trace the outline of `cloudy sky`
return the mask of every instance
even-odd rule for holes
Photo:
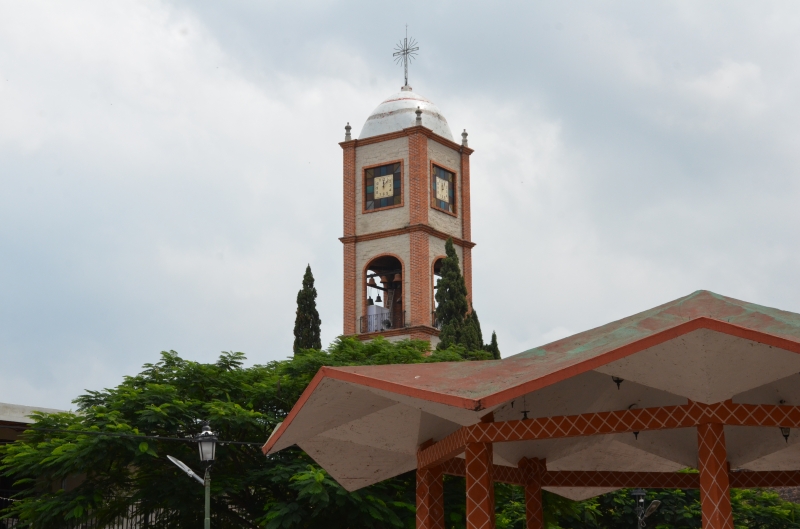
[[[486,334],[496,329],[504,357],[703,289],[800,313],[800,4],[793,2],[552,2],[544,3],[442,2],[92,1],[48,2],[0,0],[0,401],[64,408],[84,390],[111,386],[170,348],[193,360],[211,361],[223,350],[243,350],[254,364],[290,355],[295,298],[307,262],[317,278],[324,344],[341,332],[341,142],[346,121],[358,131],[371,110],[402,85],[402,72],[390,56],[407,23],[422,50],[410,73],[410,84],[440,107],[455,133],[466,127],[473,149],[474,303]]]

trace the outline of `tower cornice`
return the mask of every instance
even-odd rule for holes
[[[400,131],[383,134],[362,139],[355,139],[338,143],[343,149],[350,148],[378,143],[385,141],[409,136],[413,134],[420,133],[433,140],[462,154],[471,155],[475,150],[452,141],[437,134],[431,130],[423,126],[413,126]]]
[[[438,230],[426,224],[414,224],[402,228],[375,232],[359,235],[354,235],[344,236],[338,239],[344,244],[362,242],[418,232],[423,232],[446,241],[450,237],[455,245],[465,248],[472,248],[476,246],[476,243],[452,236],[444,232]]]

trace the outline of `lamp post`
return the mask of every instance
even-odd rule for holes
[[[211,430],[208,422],[204,422],[201,433],[195,439],[198,444],[199,453],[201,461],[206,463],[204,480],[205,494],[205,508],[204,529],[210,529],[210,469],[215,459],[215,450],[217,441],[217,437]]]
[[[210,469],[215,459],[215,449],[218,438],[211,430],[208,422],[204,422],[201,433],[197,435],[194,439],[198,444],[200,460],[206,464],[204,479],[196,474],[186,465],[177,459],[171,456],[167,456],[169,460],[194,479],[203,485],[205,489],[205,506],[204,529],[210,529]]]
[[[641,529],[645,527],[645,519],[654,513],[659,507],[661,502],[657,500],[652,501],[646,510],[644,506],[646,492],[640,488],[632,490],[631,494],[634,498],[636,502],[636,510],[638,528]]]

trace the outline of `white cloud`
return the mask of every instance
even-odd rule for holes
[[[171,347],[191,359],[210,360],[222,349],[244,350],[255,363],[289,355],[295,298],[306,262],[316,273],[325,342],[341,330],[341,141],[347,120],[357,131],[368,114],[402,79],[389,54],[405,22],[387,23],[387,8],[374,4],[120,2],[5,2],[0,24],[0,292],[0,400],[65,408],[82,389],[109,386]],[[473,155],[474,298],[487,336],[495,328],[504,356],[643,310],[701,288],[791,310],[800,310],[800,286],[793,280],[800,261],[797,240],[800,158],[797,153],[800,79],[794,68],[800,40],[798,8],[708,4],[583,6],[510,4],[503,11],[479,2],[458,10],[411,2],[407,18],[423,52],[412,68],[412,85],[439,105],[455,132],[467,128]]]

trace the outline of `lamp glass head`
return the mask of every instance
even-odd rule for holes
[[[207,422],[205,423],[200,434],[195,438],[198,444],[200,459],[205,462],[210,462],[215,460],[215,450],[217,441],[217,437],[211,430]]]

